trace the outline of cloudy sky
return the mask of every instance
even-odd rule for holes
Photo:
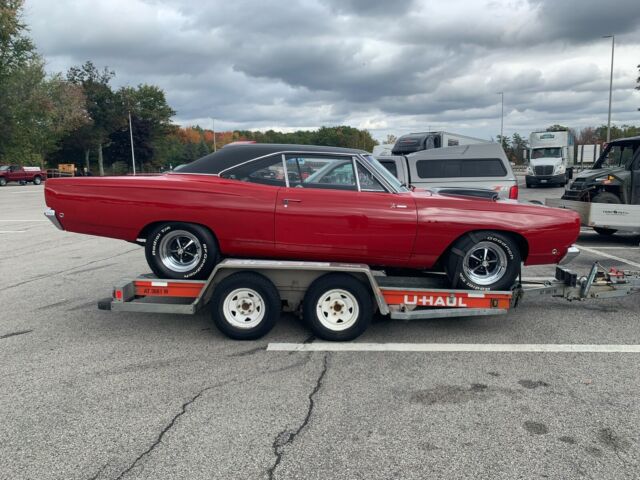
[[[290,0],[286,1],[224,0],[199,2],[181,0],[26,0],[25,19],[50,71],[61,71],[88,60],[116,71],[115,86],[153,83],[163,88],[180,124],[210,127],[214,116],[217,130],[270,128],[286,130],[343,124],[369,129],[376,138],[415,131],[440,129],[488,138],[500,133],[500,90],[505,95],[505,134],[525,133],[557,122],[576,128],[607,123],[611,41],[601,36],[616,33],[612,123],[640,124],[640,92],[634,90],[640,59],[640,0]]]

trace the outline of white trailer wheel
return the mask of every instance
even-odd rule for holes
[[[271,281],[261,274],[253,272],[238,272],[225,278],[216,286],[210,302],[211,313],[214,323],[221,332],[231,338],[239,340],[252,340],[260,338],[271,330],[280,316],[281,310],[281,300],[277,289]]]
[[[334,341],[342,341],[351,340],[362,334],[370,324],[373,313],[373,307],[372,294],[365,284],[352,275],[341,273],[331,273],[322,276],[314,281],[307,290],[303,303],[303,317],[313,331],[316,336],[325,340]]]

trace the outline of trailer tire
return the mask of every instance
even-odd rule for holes
[[[167,222],[159,225],[151,231],[146,240],[145,247],[146,260],[154,273],[161,278],[191,280],[208,278],[219,259],[217,242],[209,230],[199,225],[187,223],[173,222]]]
[[[451,247],[445,264],[447,273],[453,288],[481,290],[508,290],[512,288],[520,272],[522,257],[517,243],[508,235],[491,231],[479,231],[464,235]]]
[[[330,341],[346,341],[354,339],[361,335],[368,327],[371,322],[373,314],[373,307],[372,296],[364,283],[349,274],[334,273],[324,275],[313,282],[306,292],[303,303],[303,318],[317,337]]]
[[[281,300],[277,289],[271,281],[262,275],[251,272],[239,272],[227,277],[216,286],[210,304],[212,319],[217,328],[228,337],[238,340],[253,340],[261,338],[271,330],[280,316],[281,310]]]

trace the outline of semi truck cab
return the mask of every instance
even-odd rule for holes
[[[574,139],[569,131],[551,132],[533,132],[530,136],[529,165],[528,165],[525,179],[527,188],[531,188],[540,185],[551,185],[562,186],[566,185],[573,175],[574,153]]]

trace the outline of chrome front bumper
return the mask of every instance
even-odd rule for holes
[[[49,208],[44,211],[44,213],[45,217],[49,219],[59,230],[64,230],[56,214],[55,210]]]
[[[577,257],[580,253],[580,251],[576,246],[572,245],[567,251],[566,255],[563,258],[559,263],[559,265],[564,265],[569,263]]]

